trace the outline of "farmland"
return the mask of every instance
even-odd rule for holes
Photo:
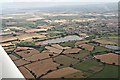
[[[105,68],[101,71],[98,73],[91,76],[93,78],[99,78],[97,77],[106,78],[115,78],[119,76],[119,67],[117,66],[109,65],[105,65]],[[112,72],[112,73],[111,74],[111,72]],[[108,75],[108,73],[109,73],[109,74]]]
[[[98,70],[98,71],[102,69],[103,68],[103,64],[99,62],[92,60],[86,60],[82,62],[73,66],[75,69],[79,69],[84,71],[92,73],[97,72],[96,70]],[[94,69],[97,67],[99,69]],[[93,68],[93,69],[92,70],[92,68]]]
[[[104,51],[110,51],[110,49],[108,49],[102,46],[96,46],[92,52],[90,53],[93,54],[102,54],[107,53]]]
[[[62,55],[61,56],[55,57],[53,60],[57,63],[61,64],[60,68],[63,67],[68,67],[73,65],[77,63],[78,62],[80,61],[75,59]]]
[[[76,70],[72,68],[68,67],[64,68],[63,68],[52,72],[42,77],[43,78],[50,78],[48,77],[55,78],[59,78],[65,75],[73,74],[74,73],[79,72],[79,70]]]
[[[99,55],[98,55],[94,57],[101,60],[101,62],[105,62],[109,64],[111,64],[120,65],[119,62],[119,58],[120,56],[112,53],[107,54]],[[112,58],[113,58],[113,59],[112,60]]]
[[[89,52],[85,50],[81,50],[78,54],[66,54],[66,56],[68,56],[72,58],[78,59],[82,59],[81,60],[90,54]]]
[[[88,5],[84,10],[79,9],[79,6],[77,6],[74,11],[73,8],[67,9],[65,9],[69,7],[65,7],[63,11],[59,8],[54,9],[54,8],[51,9],[46,7],[45,9],[37,8],[21,10],[21,8],[18,12],[8,13],[2,15],[0,14],[2,21],[2,28],[0,28],[2,33],[0,33],[0,44],[4,49],[15,64],[21,72],[25,78],[29,79],[30,78],[34,79],[55,78],[61,78],[67,80],[67,78],[80,79],[85,78],[86,80],[90,78],[118,78],[118,71],[117,71],[120,64],[118,59],[120,52],[118,42],[119,37],[117,33],[118,31],[118,18],[117,11],[114,10],[110,11],[101,11],[105,9],[96,9],[99,11],[94,11],[96,7],[95,6],[92,10],[91,8],[87,10]],[[110,10],[112,9],[107,7],[105,7]],[[110,47],[106,47],[108,44]],[[117,48],[118,46],[118,49],[114,49]],[[113,48],[111,48],[112,45]]]

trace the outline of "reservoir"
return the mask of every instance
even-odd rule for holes
[[[87,37],[80,37],[76,35],[70,35],[68,36],[59,38],[48,40],[43,41],[41,44],[44,44],[45,46],[45,44],[58,43],[70,41],[82,40],[83,39]]]
[[[116,50],[120,50],[120,47],[119,46],[109,45],[105,45],[105,47],[111,49]]]

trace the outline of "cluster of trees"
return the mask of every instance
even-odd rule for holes
[[[49,23],[42,20],[37,20],[32,22],[35,22],[36,25],[48,25]]]
[[[25,47],[31,47],[36,49],[40,51],[40,52],[44,50],[45,50],[45,46],[40,45],[42,46],[38,45],[36,45],[32,42],[29,42],[21,41],[21,42],[16,44],[16,46]]]

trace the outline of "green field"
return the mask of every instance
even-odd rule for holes
[[[64,42],[59,44],[64,47],[69,47],[67,46],[71,47],[75,47],[75,41],[67,41],[69,42]]]
[[[78,53],[80,54],[68,54],[66,55],[72,58],[78,59],[82,59],[86,57],[88,54],[89,56],[89,51],[83,50],[82,50]]]
[[[90,78],[117,78],[118,77],[118,73],[120,70],[118,72],[118,66],[110,65],[106,64],[103,70],[91,76]]]
[[[92,52],[90,53],[93,54],[105,54],[106,52],[104,51],[110,51],[110,49],[108,49],[102,46],[96,46]]]
[[[91,69],[95,67],[99,67],[100,71],[102,69],[103,65],[103,64],[94,60],[88,59],[84,61],[77,64],[73,66],[73,68],[87,72],[94,73],[92,72],[97,72],[95,71],[91,71]],[[100,67],[101,67],[101,68],[100,69]]]
[[[40,46],[40,48],[35,48],[41,52],[45,50],[46,50],[45,46]]]
[[[65,55],[61,55],[52,59],[57,63],[61,64],[60,68],[67,67],[71,66],[79,62],[80,61],[66,56]]]
[[[65,34],[63,33],[65,32],[55,31],[49,31],[47,35],[45,36],[50,37],[57,36]]]

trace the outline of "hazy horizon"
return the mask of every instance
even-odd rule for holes
[[[0,3],[9,2],[119,2],[119,0],[103,0],[105,1],[97,0],[1,0]]]
[[[62,6],[70,6],[83,5],[88,5],[101,4],[110,4],[108,3],[112,4],[112,3],[116,4],[118,2],[5,2],[7,3],[3,3],[2,6],[3,10],[5,8],[14,8],[19,6],[20,7],[49,7]]]
[[[117,2],[8,2],[3,4],[2,5],[2,12],[3,14],[7,12],[7,13],[16,12],[22,12],[20,11],[25,12],[27,12],[27,10],[31,11],[35,10],[33,11],[37,10],[42,11],[56,11],[54,12],[61,11],[71,11],[69,12],[74,11],[84,11],[82,12],[86,11],[90,12],[94,11],[92,12],[96,11],[94,12],[98,11],[96,12],[112,11],[117,10],[118,7]]]

